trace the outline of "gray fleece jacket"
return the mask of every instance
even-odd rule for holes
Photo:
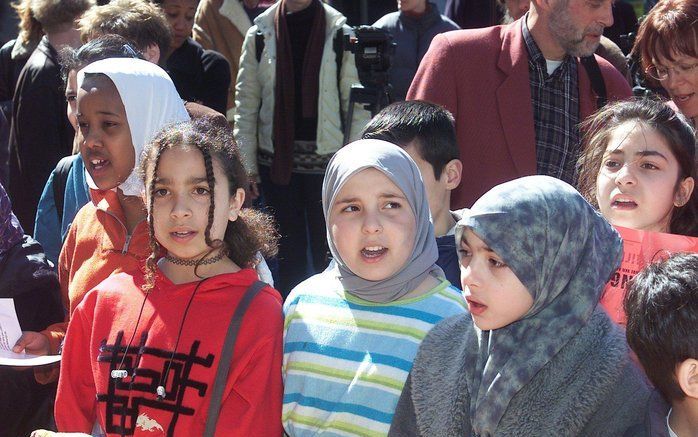
[[[578,333],[512,400],[497,428],[496,436],[622,436],[631,427],[643,422],[650,394],[650,389],[643,375],[629,357],[628,349],[622,330],[612,323],[603,311],[597,309],[588,322]],[[435,437],[468,436],[472,433],[469,415],[470,396],[463,358],[470,348],[477,348],[477,338],[470,314],[446,319],[433,328],[421,345],[396,410],[389,435]]]

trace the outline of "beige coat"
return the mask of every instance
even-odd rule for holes
[[[235,100],[235,79],[238,73],[239,60],[245,35],[252,25],[242,5],[240,0],[201,0],[197,9],[193,31],[193,39],[205,49],[215,50],[223,55],[229,62],[232,81],[228,92],[227,117],[232,123],[233,119]]]
[[[255,25],[249,29],[245,38],[236,85],[236,108],[234,118],[234,135],[241,152],[246,169],[253,175],[258,174],[257,157],[258,147],[273,154],[273,141],[274,95],[276,75],[276,48],[274,19],[279,3],[277,2],[255,19]],[[341,65],[339,91],[336,72],[337,66],[333,42],[335,34],[346,23],[346,18],[339,12],[323,3],[326,19],[326,35],[320,70],[320,83],[318,100],[317,153],[324,155],[336,152],[343,144],[343,135],[340,116],[340,101],[346,115],[349,102],[351,85],[360,83],[353,53],[344,51]],[[358,139],[360,132],[370,119],[370,113],[360,104],[355,104],[350,135],[351,140]],[[256,41],[255,34],[258,29],[264,34],[265,45],[258,64],[256,57]]]

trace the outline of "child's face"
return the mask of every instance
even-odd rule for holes
[[[135,163],[135,154],[125,109],[117,89],[111,80],[104,76],[87,76],[78,92],[77,102],[78,138],[81,154],[87,170],[98,187],[103,190],[114,188],[126,180],[133,170]]]
[[[377,281],[389,278],[402,269],[410,258],[415,243],[416,229],[415,217],[403,192],[382,172],[373,168],[368,168],[353,175],[343,186],[337,195],[330,212],[329,224],[333,241],[341,257],[352,272],[363,279]]]
[[[197,148],[189,148],[173,147],[162,152],[157,169],[153,199],[153,209],[154,231],[156,239],[170,254],[180,258],[191,259],[199,258],[211,249],[205,242],[205,231],[208,224],[208,215],[210,196],[203,156]],[[223,239],[229,220],[236,220],[244,199],[244,190],[239,189],[231,195],[227,179],[218,159],[212,158],[215,206],[210,237],[212,241]]]
[[[482,330],[492,330],[504,327],[522,318],[530,309],[533,305],[533,298],[526,288],[514,273],[492,249],[470,229],[466,229],[461,240],[461,282],[466,300],[475,325]]]
[[[692,188],[692,179],[688,178],[681,183],[677,191],[676,186],[680,172],[679,164],[664,137],[653,129],[635,121],[630,121],[617,126],[611,136],[597,178],[597,200],[601,214],[612,224],[629,228],[662,232],[668,232],[673,209],[675,205],[682,205],[682,195],[689,188],[688,196]]]
[[[172,29],[173,38],[171,47],[174,49],[179,48],[191,34],[194,22],[196,11],[199,1],[197,0],[164,0],[162,4],[163,10]]]

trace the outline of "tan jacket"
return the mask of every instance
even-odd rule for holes
[[[238,66],[245,35],[252,24],[240,1],[241,0],[201,0],[197,10],[193,32],[193,39],[205,49],[215,50],[223,55],[229,62],[232,81],[228,92],[227,117],[232,123],[235,103],[235,79],[238,73]]]

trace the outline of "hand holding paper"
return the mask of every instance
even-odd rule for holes
[[[17,316],[13,299],[9,298],[2,298],[0,301],[0,365],[15,366],[35,366],[49,364],[60,361],[60,355],[45,355],[49,352],[48,343],[48,339],[40,333],[30,332],[22,333]],[[31,353],[18,353],[18,352],[25,351]]]

